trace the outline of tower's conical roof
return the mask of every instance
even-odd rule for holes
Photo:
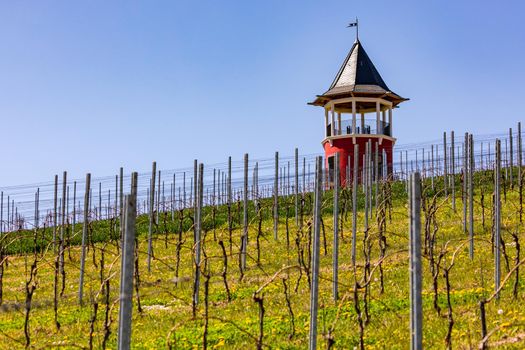
[[[330,87],[329,91],[333,89],[347,86],[354,87],[361,85],[377,86],[386,91],[390,91],[372,62],[360,42],[356,40],[341,67],[338,73]]]
[[[395,105],[407,99],[401,97],[390,90],[375,67],[359,40],[356,40],[344,61],[329,89],[324,94],[317,96],[317,99],[310,104],[319,105],[323,105],[327,102],[332,99],[348,96],[374,96],[383,95],[386,99],[391,100]]]

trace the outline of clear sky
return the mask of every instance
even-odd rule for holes
[[[68,170],[72,177],[82,177],[87,170],[98,176],[115,174],[121,165],[127,170],[148,171],[154,159],[162,170],[190,166],[194,157],[207,164],[225,161],[229,155],[240,160],[245,151],[253,158],[271,158],[275,150],[289,156],[297,146],[301,153],[321,152],[324,120],[322,109],[307,105],[316,95],[326,91],[354,40],[356,31],[345,26],[359,16],[361,42],[389,87],[409,100],[394,112],[394,131],[399,144],[439,139],[444,130],[468,131],[479,134],[504,132],[524,118],[525,32],[522,18],[525,8],[524,1],[292,1],[276,0],[254,1],[4,1],[0,2],[0,102],[2,166],[0,186],[53,180],[53,174]]]

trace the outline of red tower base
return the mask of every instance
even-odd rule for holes
[[[358,162],[359,166],[358,173],[358,180],[361,179],[362,172],[364,165],[364,159],[366,144],[370,140],[372,147],[372,165],[377,155],[378,163],[378,175],[381,176],[383,172],[382,170],[384,166],[383,149],[386,155],[386,162],[387,174],[391,175],[393,167],[393,147],[396,139],[385,137],[370,137],[357,136],[355,137],[350,137],[336,138],[324,141],[323,147],[325,151],[325,157],[326,161],[325,165],[328,170],[329,177],[329,183],[333,183],[333,172],[335,161],[335,153],[339,153],[339,164],[340,184],[345,187],[348,181],[352,181],[354,168],[354,145],[358,144]],[[371,170],[375,172],[374,165]],[[376,144],[378,152],[376,156]]]

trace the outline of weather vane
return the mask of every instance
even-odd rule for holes
[[[358,19],[357,16],[355,22],[350,23],[347,27],[348,28],[352,27],[356,27],[356,40],[358,40],[359,29],[358,28]]]

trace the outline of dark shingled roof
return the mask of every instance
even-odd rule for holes
[[[407,100],[391,91],[386,84],[370,59],[359,40],[357,38],[337,74],[329,89],[323,94],[317,96],[316,100],[309,104],[322,106],[330,100],[334,98],[340,98],[346,96],[384,96],[384,98],[391,101],[396,105]]]
[[[374,85],[381,88],[385,91],[389,91],[389,89],[382,78],[367,54],[360,42],[356,40],[328,91],[329,92],[333,89],[345,86],[368,85]]]

